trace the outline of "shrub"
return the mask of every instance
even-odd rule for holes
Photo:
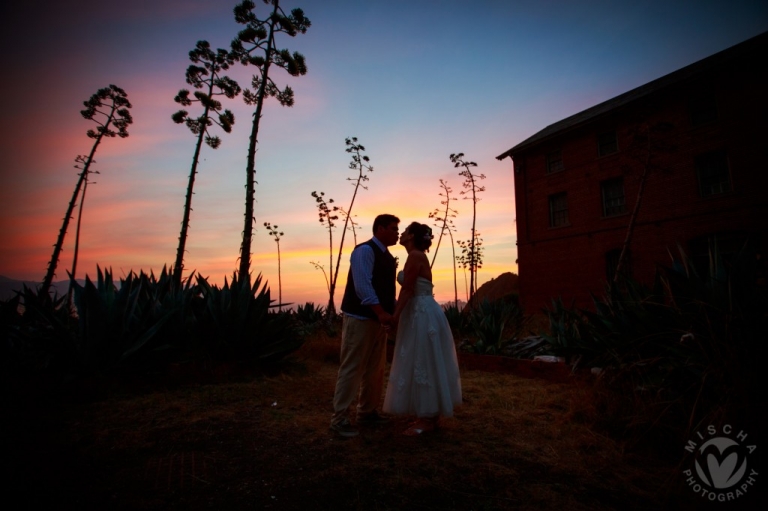
[[[502,351],[503,355],[515,358],[524,359],[532,359],[537,356],[542,355],[553,355],[552,347],[546,339],[540,336],[532,336],[512,341],[506,344]]]
[[[184,300],[181,293],[174,293],[171,276],[164,267],[159,280],[152,273],[148,275],[142,271],[138,275],[131,271],[116,287],[111,270],[97,268],[97,280],[95,284],[87,275],[83,286],[74,282],[74,299],[78,320],[77,350],[79,359],[90,372],[100,374],[134,368],[150,363],[158,363],[164,352],[181,346],[174,346],[173,341],[185,337],[178,335],[178,328],[163,328],[175,316],[179,322],[184,316]]]
[[[450,303],[443,306],[443,310],[450,327],[454,335],[460,334],[465,328],[465,318],[461,310],[454,303]]]
[[[267,285],[262,286],[262,277],[260,273],[251,285],[249,280],[239,280],[235,272],[230,285],[226,279],[223,288],[209,285],[205,279],[199,278],[198,283],[204,308],[198,319],[199,330],[203,335],[211,354],[218,359],[230,359],[255,358],[265,362],[275,361],[298,349],[304,342],[292,313],[270,313],[271,302],[270,291]]]
[[[601,380],[614,390],[627,392],[624,407],[616,411],[631,423],[649,425],[668,419],[667,424],[685,435],[708,423],[740,419],[747,421],[754,417],[753,404],[764,402],[762,386],[755,385],[765,359],[765,333],[768,326],[768,297],[758,278],[763,272],[758,254],[748,247],[728,262],[713,248],[708,269],[697,271],[683,250],[670,268],[659,268],[652,288],[648,288],[630,280],[608,287],[604,298],[594,300],[595,312],[565,308],[560,300],[555,300],[549,314],[551,334],[547,336],[557,355],[568,357],[579,364],[602,367]]]
[[[521,335],[527,321],[516,299],[508,300],[498,300],[490,301],[486,298],[480,304],[470,307],[466,312],[466,328],[475,341],[466,346],[470,351],[485,354],[501,354],[505,346]]]
[[[235,360],[257,360],[263,363],[275,362],[302,345],[303,340],[297,319],[290,312],[272,313],[269,287],[261,285],[261,276],[252,284],[238,281],[236,276],[220,289],[198,275],[193,283],[194,274],[181,286],[176,286],[171,275],[165,267],[157,279],[153,273],[130,273],[116,284],[111,271],[97,267],[97,278],[94,283],[87,275],[83,285],[73,282],[74,292],[73,309],[67,306],[65,297],[51,297],[26,287],[10,300],[0,303],[3,367],[4,375],[22,375],[29,379],[44,374],[51,378],[45,381],[59,381],[83,375],[98,375],[162,369],[170,360],[211,358]],[[322,317],[322,307],[313,313]]]
[[[318,326],[322,324],[323,319],[325,315],[325,308],[321,306],[317,306],[312,302],[307,302],[303,305],[298,305],[295,316],[303,335],[309,335],[315,332]]]
[[[51,296],[47,293],[41,293],[24,285],[21,291],[17,291],[15,296],[9,300],[0,302],[0,311],[2,324],[3,370],[5,374],[20,374],[27,375],[45,372],[62,376],[71,375],[72,366],[76,359],[76,341],[75,330],[76,320],[66,303],[66,296]]]

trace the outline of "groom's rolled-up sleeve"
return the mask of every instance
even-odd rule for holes
[[[350,259],[356,294],[361,301],[361,305],[375,305],[380,303],[372,284],[373,271],[375,258],[375,255],[371,246],[363,245],[356,248],[352,253]]]

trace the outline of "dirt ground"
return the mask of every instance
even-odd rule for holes
[[[208,368],[177,366],[168,374],[150,381],[101,382],[51,394],[55,399],[7,399],[3,423],[6,501],[24,503],[16,509],[43,508],[154,510],[168,509],[371,510],[524,510],[695,509],[703,502],[686,487],[678,466],[683,452],[668,456],[633,446],[593,427],[589,382],[560,382],[462,367],[464,402],[453,418],[443,420],[439,431],[414,438],[401,435],[411,418],[393,418],[388,425],[365,428],[358,438],[340,439],[328,430],[338,357],[338,340],[321,335],[311,340],[277,370],[266,372],[235,366]]]

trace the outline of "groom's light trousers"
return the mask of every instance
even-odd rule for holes
[[[345,315],[343,319],[340,364],[333,401],[334,413],[331,423],[338,424],[346,418],[350,405],[357,399],[357,414],[362,415],[376,411],[381,399],[386,361],[386,331],[376,319],[362,320]]]

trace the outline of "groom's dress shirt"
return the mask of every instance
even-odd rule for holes
[[[379,298],[376,293],[372,284],[375,256],[373,249],[369,245],[361,244],[353,250],[350,259],[350,264],[354,282],[355,292],[360,299],[362,305],[371,305],[380,304]],[[371,240],[385,253],[389,253],[388,248],[379,240],[374,236]],[[345,312],[348,316],[363,320],[370,319],[366,317]]]

